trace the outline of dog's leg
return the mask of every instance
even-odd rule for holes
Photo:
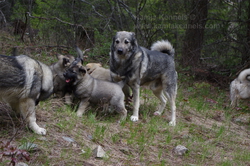
[[[175,98],[172,98],[168,101],[170,101],[170,105],[172,114],[171,117],[171,121],[169,123],[170,126],[176,126],[176,111]]]
[[[140,89],[140,85],[136,84],[132,87],[133,95],[133,105],[134,103],[133,108],[133,114],[130,119],[132,120],[130,121],[134,121],[134,122],[139,120],[139,108],[140,100],[139,95]]]
[[[230,106],[234,108],[234,107],[238,105],[239,91],[238,92],[237,82],[236,84],[237,80],[234,80],[230,85],[230,98],[231,102]]]
[[[161,101],[161,103],[158,109],[158,111],[154,112],[154,115],[161,115],[163,112],[166,105],[167,100],[163,93],[162,89],[161,91],[153,91],[154,95]]]
[[[171,111],[172,113],[171,117],[171,121],[169,123],[170,126],[175,126],[176,124],[176,107],[175,102],[177,91],[177,85],[170,85],[166,87],[169,87],[164,89],[166,89],[167,90],[163,91],[165,96],[166,96],[170,104]],[[170,87],[172,88],[169,88]]]
[[[85,111],[89,104],[89,100],[88,102],[89,98],[84,98],[86,99],[82,99],[79,105],[79,107],[77,111],[77,115],[78,117],[82,117],[82,116],[85,112]]]
[[[72,103],[72,95],[71,95],[68,93],[66,93],[65,96],[65,102],[67,105],[71,105]]]
[[[118,122],[119,123],[126,120],[127,114],[127,109],[126,111],[125,107],[120,107],[122,108],[118,108],[117,112],[120,114],[120,118]]]
[[[36,122],[35,105],[35,101],[32,99],[24,99],[20,101],[19,106],[20,111],[25,120],[27,120],[29,127],[32,131],[38,134],[42,135],[46,135],[46,129],[39,127]]]

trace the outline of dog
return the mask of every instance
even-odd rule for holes
[[[54,89],[53,93],[58,97],[60,98],[65,97],[65,103],[70,105],[72,102],[72,97],[70,89],[68,86],[68,84],[66,84],[65,79],[63,75],[64,74],[66,70],[75,59],[75,57],[71,55],[65,55],[57,54],[57,57],[58,61],[50,66],[51,69],[53,74],[53,81]]]
[[[98,79],[107,81],[111,81],[110,70],[108,69],[103,68],[101,64],[99,63],[88,63],[87,65],[86,63],[86,68],[88,73],[93,77]]]
[[[4,102],[9,104],[14,111],[21,113],[22,117],[26,120],[30,129],[34,132],[41,135],[46,135],[46,129],[39,127],[36,122],[35,106],[41,101],[46,99],[50,97],[53,92],[53,77],[51,69],[46,65],[25,55],[11,56],[0,55],[0,101]]]
[[[250,69],[245,69],[239,74],[237,78],[232,81],[230,85],[230,93],[231,107],[234,107],[238,105],[239,99],[245,99],[250,98]]]
[[[135,35],[135,33],[125,31],[117,32],[113,39],[111,46],[110,61],[110,71],[125,78],[125,83],[129,85],[132,89],[133,97],[133,114],[130,119],[133,121],[139,121],[139,108],[140,100],[139,98],[140,86],[145,86],[151,89],[156,97],[161,101],[159,108],[153,115],[161,115],[163,112],[168,99],[172,113],[171,120],[169,123],[172,127],[176,125],[176,106],[175,102],[177,93],[177,73],[175,69],[174,53],[175,52],[173,47],[169,41],[159,41],[153,44],[150,51],[147,49],[138,45]]]
[[[70,67],[64,74],[67,83],[70,83],[72,86],[73,92],[75,96],[81,100],[77,111],[77,116],[80,117],[84,114],[86,109],[90,103],[99,104],[103,104],[108,103],[116,109],[119,114],[120,112],[120,121],[122,121],[126,119],[127,115],[127,110],[125,109],[124,100],[124,94],[123,94],[121,86],[115,83],[110,82],[101,80],[94,78],[90,75],[88,73],[86,69],[82,64],[82,60],[78,57],[70,66]]]
[[[88,63],[87,65],[86,63],[86,68],[89,74],[93,77],[98,79],[107,81],[112,82],[112,78],[111,80],[112,77],[115,81],[116,82],[122,81],[124,78],[125,77],[121,77],[109,71],[111,70],[105,68],[104,69],[100,63]],[[129,86],[128,85],[124,85],[122,89],[124,94],[125,94],[125,100],[126,104],[129,104],[130,100],[131,102],[132,97]]]

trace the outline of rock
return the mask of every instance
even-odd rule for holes
[[[75,142],[75,140],[69,137],[62,136],[64,137],[62,137],[65,141],[70,142]]]
[[[98,147],[93,150],[94,156],[97,158],[102,158],[107,157],[106,153],[105,152],[99,144]]]
[[[179,145],[175,147],[173,151],[174,153],[180,156],[181,156],[188,152],[188,150],[185,146]]]
[[[18,164],[17,162],[15,166],[29,166],[27,164],[22,162],[18,162]]]

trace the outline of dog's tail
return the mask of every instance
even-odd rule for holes
[[[248,81],[250,84],[250,69],[246,69],[244,70],[239,74],[238,79],[239,81],[243,82]]]
[[[167,40],[160,40],[162,41],[158,41],[152,44],[154,45],[151,46],[151,50],[158,51],[162,52],[163,53],[167,54],[173,57],[174,57],[175,50],[174,49],[171,43]]]

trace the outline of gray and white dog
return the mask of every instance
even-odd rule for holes
[[[242,71],[237,78],[232,81],[230,85],[230,91],[231,107],[233,107],[237,106],[239,99],[245,99],[250,98],[250,69],[246,69]]]
[[[39,127],[36,122],[35,106],[41,101],[47,99],[53,92],[53,79],[52,72],[48,66],[25,55],[13,56],[8,56],[0,55],[0,100],[9,104],[13,110],[19,112],[28,123],[29,128],[33,131],[38,134],[45,135],[46,133],[46,129]]]
[[[159,41],[152,45],[151,50],[139,46],[135,37],[135,33],[124,31],[117,32],[113,39],[111,47],[110,62],[110,70],[120,76],[122,77],[126,76],[125,81],[132,89],[133,95],[133,114],[131,117],[131,121],[137,121],[139,118],[139,108],[140,100],[139,98],[140,86],[146,86],[152,90],[154,94],[161,102],[158,110],[153,114],[157,115],[161,115],[163,112],[168,99],[172,113],[170,125],[175,126],[176,124],[176,107],[175,103],[177,92],[177,73],[175,69],[174,54],[174,49],[169,41]]]
[[[122,89],[123,85],[119,85],[115,83],[97,79],[92,77],[87,71],[87,69],[83,66],[82,65],[82,60],[78,58],[77,57],[75,61],[71,63],[70,67],[64,74],[66,82],[70,84],[73,90],[74,96],[81,100],[77,111],[77,116],[80,117],[85,113],[86,109],[90,103],[103,105],[108,104],[109,104],[114,107],[114,108],[120,115],[120,120],[125,120],[127,116],[127,110],[125,109],[124,100],[124,95],[122,91]]]

